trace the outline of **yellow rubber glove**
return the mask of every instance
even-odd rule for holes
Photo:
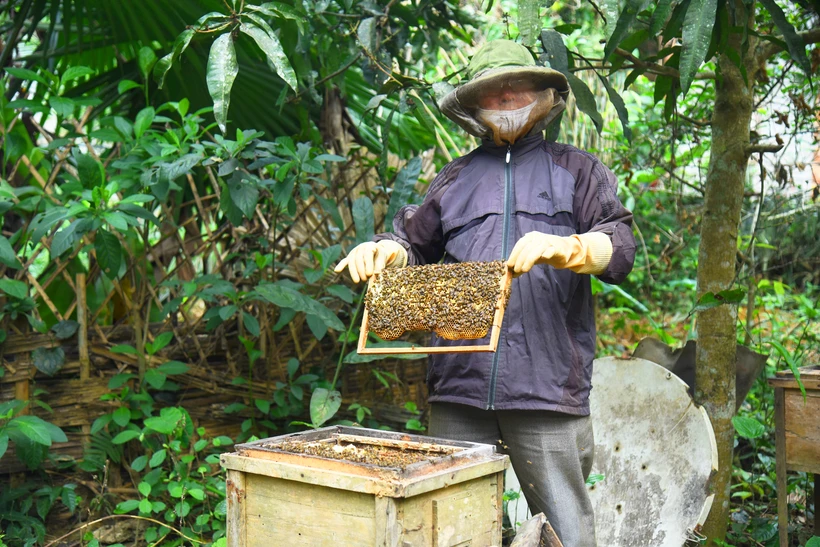
[[[355,284],[367,280],[373,275],[380,272],[387,267],[401,268],[406,266],[408,257],[405,248],[399,243],[388,240],[383,240],[376,243],[372,242],[365,242],[353,248],[343,260],[339,262],[334,271],[338,273],[343,271],[347,266],[351,278]]]
[[[605,271],[611,259],[612,251],[612,245],[608,235],[598,232],[593,232],[565,237],[551,235],[538,232],[529,232],[520,239],[514,247],[507,263],[508,267],[512,268],[515,276],[528,272],[536,264],[547,264],[558,269],[569,269],[580,274],[600,274]]]

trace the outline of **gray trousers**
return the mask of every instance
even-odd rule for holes
[[[429,436],[495,445],[501,453],[508,454],[532,514],[544,513],[565,547],[596,547],[594,516],[585,481],[591,470],[594,452],[594,443],[592,422],[589,416],[581,417],[548,411],[484,410],[465,405],[446,403],[431,403]]]

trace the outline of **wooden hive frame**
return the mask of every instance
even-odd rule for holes
[[[370,331],[367,306],[364,310],[357,349],[358,354],[398,354],[413,353],[420,354],[443,353],[463,353],[496,352],[504,314],[507,302],[505,295],[509,291],[512,280],[512,270],[508,268],[500,279],[499,288],[499,293],[492,324],[490,328],[491,333],[489,343],[482,345],[426,346],[411,345],[404,347],[367,347],[367,338]],[[368,285],[368,290],[375,277],[374,275]]]

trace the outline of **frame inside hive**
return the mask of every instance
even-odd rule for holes
[[[386,347],[367,347],[367,338],[371,331],[367,306],[364,311],[357,350],[358,354],[393,354],[416,353],[420,354],[439,353],[457,353],[496,352],[503,318],[508,299],[509,292],[512,279],[512,273],[511,269],[506,269],[504,274],[500,277],[498,294],[495,305],[495,310],[489,331],[490,337],[488,344],[441,346],[421,346],[417,345]],[[372,289],[373,284],[383,282],[379,278],[379,274],[375,274],[368,284],[368,290]]]

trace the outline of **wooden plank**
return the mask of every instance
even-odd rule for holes
[[[398,520],[398,509],[396,500],[393,498],[375,496],[375,519],[376,547],[401,547],[401,526]]]
[[[247,538],[247,533],[249,528],[246,516],[246,498],[247,492],[245,480],[245,474],[239,471],[229,469],[227,472],[226,487],[227,511],[226,517],[227,535],[227,542],[230,547],[248,547]]]
[[[785,426],[785,415],[784,388],[775,388],[775,418],[776,440],[776,475],[779,543],[780,547],[788,547],[788,514],[787,497],[788,493],[787,484],[786,453]]]
[[[476,546],[501,546],[501,522],[499,509],[503,500],[497,496],[500,475],[489,475],[448,487],[432,491],[414,497],[398,500],[399,518],[402,528],[402,545],[457,547],[469,545]]]
[[[820,422],[817,418],[820,414],[820,391],[808,391],[805,401],[800,391],[792,389],[784,389],[785,443],[786,467],[792,469],[797,469],[810,472],[820,472]]]
[[[375,520],[375,505],[373,496],[354,492],[330,489],[308,484],[260,476],[247,476],[246,481],[247,495],[246,500],[247,530],[246,547],[267,547],[291,545],[314,545],[372,546],[376,537]]]

